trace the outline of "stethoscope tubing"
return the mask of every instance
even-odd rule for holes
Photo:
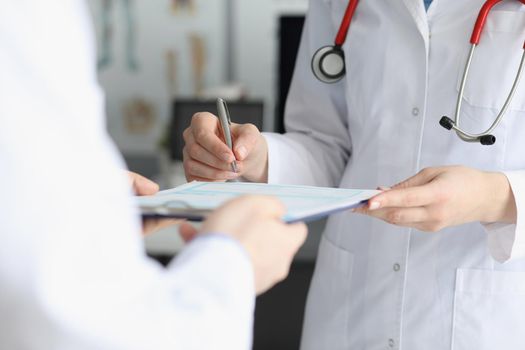
[[[463,101],[464,93],[476,47],[479,45],[487,19],[493,7],[504,0],[486,0],[479,12],[470,39],[471,47],[464,71],[456,103],[455,115],[453,120],[445,116],[440,120],[440,124],[445,128],[449,130],[453,129],[462,140],[468,142],[479,142],[485,145],[492,145],[495,141],[495,137],[491,134],[499,125],[506,114],[517,90],[525,68],[525,41],[523,46],[524,52],[521,59],[520,65],[511,89],[502,108],[489,128],[484,133],[470,133],[464,130],[460,126],[461,112]],[[344,53],[342,47],[346,40],[359,0],[349,0],[348,4],[339,29],[336,36],[334,47],[326,46],[318,50],[314,55],[312,59],[312,69],[315,76],[321,81],[325,83],[332,83],[337,82],[342,79],[346,71]],[[333,74],[322,65],[328,62],[324,59],[329,56],[339,58],[342,62],[342,67],[336,66]],[[518,0],[522,3],[525,4],[525,0]]]
[[[465,67],[457,99],[454,120],[450,126],[463,141],[470,142],[479,142],[484,138],[489,137],[493,139],[488,145],[495,143],[495,138],[492,134],[494,130],[498,127],[506,114],[511,103],[514,97],[522,77],[525,64],[525,42],[524,45],[524,52],[521,59],[518,71],[516,75],[511,89],[507,97],[503,106],[500,110],[497,116],[489,128],[485,131],[481,133],[470,133],[464,130],[460,127],[461,111],[463,102],[464,92],[470,71],[472,60],[477,47],[479,45],[486,22],[492,8],[503,0],[487,0],[482,7],[476,20],[470,40],[471,47]],[[518,0],[524,4],[525,0]]]
[[[349,31],[350,25],[355,13],[359,0],[350,0],[348,4],[341,24],[335,40],[335,47],[342,47],[346,40]]]
[[[507,112],[510,105],[516,92],[522,77],[525,66],[525,49],[524,49],[517,74],[513,83],[511,90],[508,95],[506,100],[497,117],[489,128],[484,132],[476,134],[467,132],[459,127],[465,87],[469,75],[471,64],[477,44],[472,44],[467,61],[461,83],[456,105],[454,123],[452,127],[461,139],[467,142],[478,142],[480,138],[491,134],[498,126]]]
[[[489,14],[493,7],[499,3],[504,0],[487,0],[482,7],[479,13],[471,36],[470,43],[473,44],[478,45],[487,19]],[[525,4],[525,0],[518,0],[524,4]],[[524,47],[525,49],[525,42]]]

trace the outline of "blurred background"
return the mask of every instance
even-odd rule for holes
[[[125,158],[130,169],[153,179],[164,189],[185,183],[181,162],[182,134],[195,111],[207,111],[215,113],[215,97],[222,97],[228,101],[233,122],[252,123],[265,131],[284,132],[283,121],[284,104],[293,70],[308,1],[304,0],[89,0],[97,35],[99,80],[106,93],[108,129]],[[324,222],[317,222],[310,225],[309,239],[296,258],[289,278],[271,291],[258,298],[256,312],[254,349],[298,349],[306,294],[313,270],[317,248]],[[154,234],[146,239],[147,253],[163,263],[168,263],[183,247],[175,227]]]

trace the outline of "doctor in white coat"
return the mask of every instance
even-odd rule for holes
[[[525,349],[525,151],[525,83],[519,88],[504,120],[494,133],[498,141],[492,146],[464,142],[438,124],[442,115],[453,115],[460,81],[470,45],[470,35],[483,1],[434,0],[427,12],[423,0],[384,1],[360,0],[343,49],[346,57],[346,76],[339,83],[323,84],[311,72],[311,58],[318,49],[333,42],[348,0],[311,0],[295,72],[286,107],[286,135],[260,134],[253,126],[239,125],[234,128],[235,144],[233,155],[214,135],[217,126],[214,118],[206,113],[197,114],[186,134],[186,170],[188,178],[221,179],[229,177],[228,163],[237,157],[241,176],[248,180],[352,188],[386,187],[384,192],[359,211],[367,215],[344,213],[331,217],[324,232],[307,304],[302,346],[306,350],[331,349],[452,349],[456,350]],[[489,15],[465,91],[461,126],[473,132],[480,132],[488,127],[505,101],[518,67],[525,35],[525,4],[508,0],[497,5]]]
[[[97,82],[93,32],[86,4],[81,0],[16,1],[0,0],[0,350],[52,349],[57,350],[115,350],[206,349],[247,350],[251,348],[255,294],[263,292],[285,277],[293,256],[307,235],[304,224],[285,225],[281,219],[285,208],[272,198],[246,197],[230,203],[213,214],[203,225],[199,232],[187,225],[183,229],[183,236],[191,241],[165,269],[145,255],[138,210],[131,197],[129,178],[122,169],[124,165],[105,129],[103,94]],[[159,188],[134,174],[133,186],[140,195],[156,192]]]

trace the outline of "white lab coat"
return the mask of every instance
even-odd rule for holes
[[[393,226],[368,217],[347,213],[331,216],[322,239],[316,268],[308,298],[302,343],[303,350],[338,349],[470,350],[525,349],[525,169],[525,81],[521,85],[507,116],[495,133],[498,142],[493,146],[463,143],[455,134],[437,125],[442,115],[453,116],[458,87],[468,50],[471,30],[483,1],[434,0],[427,15],[422,0],[360,1],[344,47],[348,72],[342,82],[330,86],[317,81],[311,72],[310,59],[319,47],[332,43],[348,0],[311,0],[304,33],[286,109],[287,135],[266,134],[269,147],[269,181],[350,188],[372,188],[394,184],[429,166],[460,164],[484,170],[505,171],[517,199],[518,225],[483,225],[474,223],[446,229],[434,234]],[[521,54],[525,32],[525,7],[519,1],[504,1],[491,13],[472,67],[471,78],[466,89],[462,127],[478,133],[491,123],[511,87]]]
[[[84,3],[79,0],[18,1],[0,0],[0,350],[37,349],[70,350],[116,349],[250,349],[254,299],[253,271],[248,256],[238,243],[221,235],[203,237],[194,242],[166,269],[146,258],[140,231],[140,222],[130,195],[129,181],[123,171],[123,163],[105,132],[103,97],[96,81],[94,42],[89,18]]]

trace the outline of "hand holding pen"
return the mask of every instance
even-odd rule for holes
[[[242,176],[248,181],[257,182],[267,182],[268,154],[266,141],[257,128],[251,124],[242,124],[228,123],[227,106],[218,100],[219,117],[207,112],[198,113],[193,116],[191,124],[184,132],[185,145],[183,153],[185,175],[188,181],[220,181],[237,179]],[[223,120],[228,127],[221,127],[220,114],[224,106]],[[228,136],[226,135],[229,130],[231,145],[228,145]]]

